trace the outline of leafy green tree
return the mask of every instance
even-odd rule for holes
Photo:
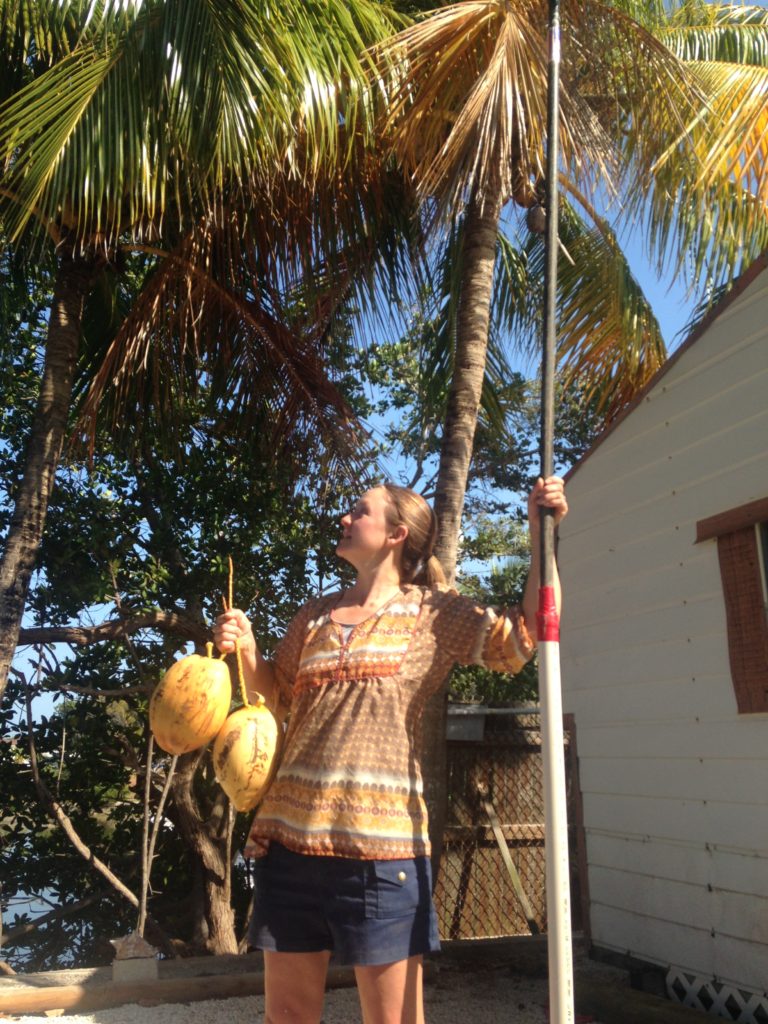
[[[80,904],[97,893],[98,901],[41,931],[43,938],[18,955],[25,966],[50,966],[68,955],[82,962],[105,962],[113,951],[103,941],[136,927],[136,906],[96,875],[58,826],[40,808],[31,774],[25,694],[53,694],[54,711],[36,717],[31,726],[40,774],[82,841],[135,896],[141,892],[140,843],[148,736],[147,707],[149,692],[175,658],[204,643],[227,586],[227,556],[235,561],[235,598],[250,614],[266,651],[320,578],[331,585],[336,525],[347,497],[322,464],[305,464],[299,487],[297,467],[274,463],[269,452],[244,448],[199,419],[187,425],[183,466],[157,456],[127,460],[103,444],[89,475],[74,463],[59,472],[27,616],[33,620],[19,634],[31,664],[11,678],[1,731],[0,773],[7,798],[1,823],[6,892],[42,892],[53,904]],[[244,839],[247,815],[235,817],[214,779],[208,755],[203,751],[179,757],[157,843],[147,935],[164,949],[236,952],[249,899],[245,866],[235,856]],[[153,809],[170,768],[170,759],[156,749],[150,783]],[[17,932],[26,922],[11,919],[5,932]]]
[[[240,412],[256,399],[273,407],[272,427],[292,439],[295,423],[310,421],[327,437],[348,412],[323,375],[316,344],[334,294],[349,289],[356,268],[373,260],[370,226],[381,199],[371,161],[356,159],[373,142],[370,97],[363,86],[362,51],[393,28],[385,9],[374,2],[282,3],[279,17],[262,0],[219,0],[215,3],[164,0],[95,6],[87,0],[40,4],[3,0],[0,4],[0,155],[3,167],[0,218],[6,238],[27,266],[41,257],[54,267],[37,409],[32,421],[0,567],[0,695],[5,686],[70,413],[73,377],[92,301],[100,296],[112,303],[126,252],[146,257],[146,287],[132,314],[90,351],[94,398],[86,413],[93,434],[96,402],[108,379],[117,379],[121,421],[134,419],[153,401],[156,421],[173,419],[190,379],[194,381],[204,358],[211,378],[240,399]],[[297,324],[295,295],[305,278],[315,275],[325,281],[324,304],[309,296],[302,324]]]
[[[0,828],[6,898],[20,892],[38,894],[52,905],[50,920],[38,930],[30,920],[6,915],[5,933],[20,965],[42,967],[66,961],[103,962],[113,954],[104,940],[135,927],[142,883],[140,842],[145,785],[154,809],[170,770],[170,758],[155,750],[153,771],[147,776],[147,699],[152,688],[175,658],[203,645],[227,587],[227,557],[235,559],[235,598],[250,614],[266,651],[309,592],[335,585],[337,521],[350,500],[333,458],[313,459],[310,433],[292,454],[275,458],[267,408],[254,414],[248,442],[227,432],[231,410],[212,403],[204,386],[178,421],[174,458],[151,443],[143,423],[125,429],[122,445],[101,437],[90,468],[70,454],[59,468],[21,640],[20,674],[12,675],[0,725],[0,777],[6,797]],[[167,951],[236,951],[245,918],[248,897],[246,867],[234,855],[244,839],[245,815],[236,819],[212,775],[206,751],[179,758],[157,841],[146,935]],[[18,332],[20,321],[29,325],[23,345],[4,347],[0,375],[8,384],[6,413],[18,429],[5,435],[0,486],[10,491],[34,407],[37,376],[20,371],[45,333],[44,316],[37,321],[23,289],[12,303],[7,292],[9,322]],[[367,409],[361,383],[350,370],[348,341],[334,341],[332,364],[339,367],[339,383],[354,414]],[[27,721],[26,698],[43,694],[54,707]],[[35,785],[30,737],[42,785]],[[95,858],[106,870],[94,875]],[[46,309],[44,295],[33,307]]]

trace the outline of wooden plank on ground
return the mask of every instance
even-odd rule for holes
[[[96,984],[35,987],[22,985],[0,989],[0,1014],[22,1015],[57,1009],[91,1011],[131,1003],[147,1006],[256,995],[264,993],[264,972],[251,972],[246,974],[202,977],[177,977],[125,983],[111,982]],[[330,967],[328,974],[328,987],[345,987],[354,985],[354,968]]]

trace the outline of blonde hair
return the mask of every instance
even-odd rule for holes
[[[437,535],[437,518],[433,510],[423,497],[411,489],[387,482],[383,486],[389,497],[387,519],[392,527],[403,525],[409,530],[403,546],[402,567],[402,582],[424,585],[430,588],[447,581],[439,560],[432,554]]]

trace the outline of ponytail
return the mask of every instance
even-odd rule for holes
[[[386,482],[384,486],[389,498],[388,519],[393,528],[403,524],[409,530],[403,546],[402,565],[402,582],[432,587],[446,583],[445,573],[433,550],[437,535],[438,522],[434,511],[422,496],[410,489]]]
[[[418,571],[411,582],[431,588],[447,582],[443,568],[438,558],[434,555],[430,555],[426,563],[419,565]]]

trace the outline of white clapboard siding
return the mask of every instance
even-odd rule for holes
[[[648,729],[639,722],[609,722],[597,725],[578,724],[578,748],[580,762],[584,768],[589,757],[614,757],[642,755],[649,758],[683,756],[692,757],[713,756],[731,751],[749,750],[754,754],[766,750],[766,720],[764,716],[745,716],[741,719],[730,718],[703,720],[697,717],[685,719],[647,721]],[[758,849],[765,855],[766,835]],[[764,794],[756,793],[755,800],[764,800]]]
[[[614,833],[604,834],[594,830],[590,842],[591,862],[596,868],[615,868],[619,864],[624,871],[643,877],[665,880],[669,883],[686,883],[701,887],[741,893],[760,899],[768,892],[768,859],[754,855],[753,851],[738,851],[726,847],[704,846],[687,840],[651,842],[641,837],[618,836]]]
[[[596,447],[568,479],[571,512],[562,525],[559,558],[565,593],[561,645],[564,710],[575,715],[586,843],[592,942],[597,946],[761,992],[768,977],[768,714],[738,715],[730,672],[725,615],[716,540],[695,544],[697,521],[768,496],[768,270],[764,268],[703,332],[681,352],[628,415]]]
[[[685,954],[691,965],[688,969],[691,973],[737,985],[735,978],[759,978],[756,983],[742,983],[741,987],[760,992],[764,990],[765,970],[765,947],[763,943],[733,936],[726,937],[710,931],[655,918],[645,914],[617,910],[595,902],[592,916],[594,929],[620,936],[620,943],[607,940],[601,943],[602,947],[623,954],[641,949],[652,951],[643,955],[642,959],[665,966],[680,965],[681,954]]]
[[[640,905],[646,916],[700,930],[739,937],[743,930],[744,919],[750,921],[752,934],[741,936],[749,941],[768,943],[768,900],[758,898],[753,895],[715,889],[702,890],[701,886],[679,881],[672,883],[662,878],[640,875],[608,868],[595,868],[593,873],[607,906],[632,912]],[[762,904],[762,913],[752,915],[754,901]]]
[[[669,798],[662,794],[647,796],[585,792],[583,796],[585,819],[588,815],[590,827],[626,835],[643,835],[653,839],[672,840],[685,840],[703,844],[716,841],[727,842],[743,850],[760,850],[768,831],[768,815],[764,809],[760,815],[756,804],[735,803],[730,800],[697,800],[693,798]]]
[[[591,725],[622,725],[630,714],[634,723],[646,722],[652,725],[658,720],[662,707],[665,721],[686,721],[690,719],[691,707],[707,698],[707,684],[712,685],[712,679],[704,677],[657,680],[648,677],[648,667],[638,666],[631,679],[619,672],[614,676],[609,676],[599,694],[585,689],[579,694],[598,703]],[[680,750],[681,756],[703,756],[730,755],[730,749],[726,747],[721,750],[704,747],[702,731],[690,733],[689,741]],[[733,710],[734,700],[721,699],[722,711],[727,714]],[[624,753],[632,757],[632,748],[624,748]],[[722,677],[718,677],[714,685],[718,686]]]
[[[580,780],[583,787],[591,792],[600,792],[608,788],[614,793],[631,796],[645,786],[653,792],[665,792],[667,799],[726,800],[738,804],[755,805],[768,791],[768,761],[763,757],[720,759],[705,757],[649,758],[642,756],[626,757],[620,758],[594,758],[584,763],[580,770]],[[745,779],[755,780],[757,790],[751,793],[744,786]]]

